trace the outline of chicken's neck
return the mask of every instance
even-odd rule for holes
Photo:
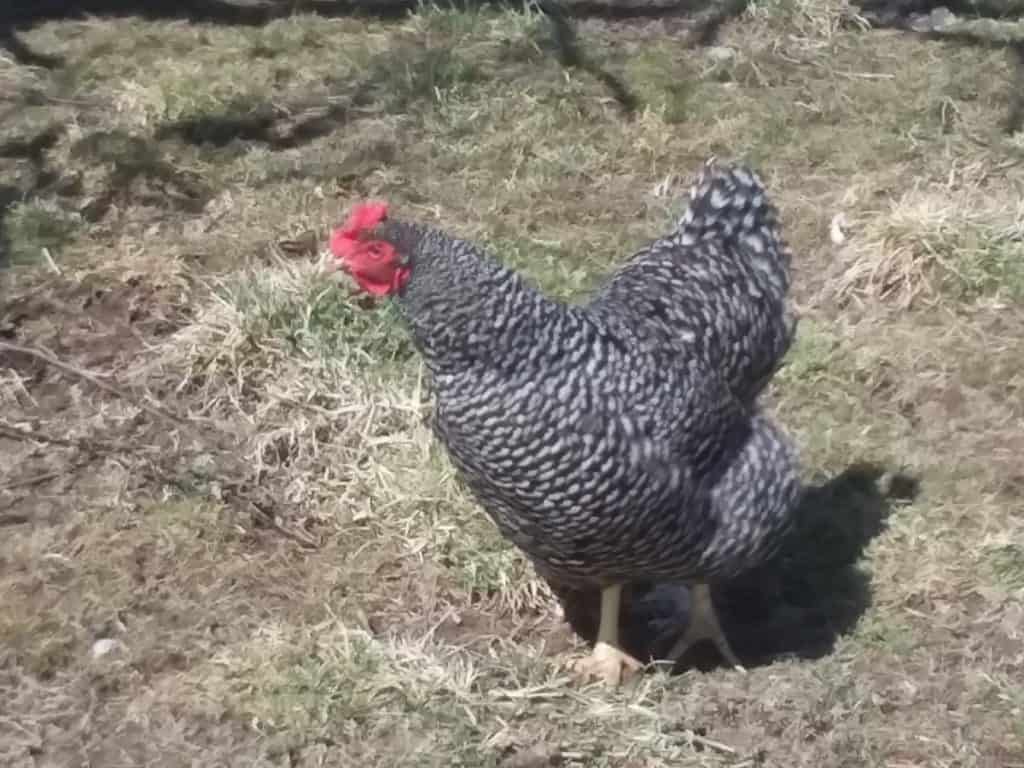
[[[538,357],[557,353],[558,340],[570,337],[584,321],[580,310],[549,298],[515,272],[487,256],[468,243],[453,240],[445,249],[419,254],[409,280],[398,299],[399,307],[408,324],[416,346],[432,372],[439,375],[452,374],[481,367],[520,371],[534,363]]]

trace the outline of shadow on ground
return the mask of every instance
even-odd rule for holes
[[[23,0],[0,12],[0,48],[6,49],[13,59],[23,65],[57,69],[66,66],[63,58],[33,49],[16,34],[16,29],[25,29],[44,21],[92,16],[117,18],[130,16],[152,20],[183,20],[193,23],[256,27],[301,11],[327,17],[369,16],[384,19],[397,19],[419,8],[419,0],[308,0],[303,3],[283,2],[279,0],[251,3],[220,0],[163,1],[143,3],[131,0],[82,0],[78,2],[28,2]],[[703,40],[714,34],[723,19],[745,6],[747,0],[725,0],[723,7],[714,2],[687,3],[676,0],[644,0],[640,2],[591,2],[587,0],[539,0],[537,7],[551,20],[554,52],[565,68],[585,71],[604,84],[625,114],[632,115],[639,103],[622,80],[579,50],[571,17],[658,18],[690,14],[709,6],[710,10],[694,15],[695,40]],[[219,136],[233,126],[239,135],[255,132],[258,140],[265,140],[269,120],[249,119],[241,123],[222,122],[216,126],[200,126],[198,130],[205,137],[209,132]],[[450,0],[437,5],[457,8],[520,6],[509,0]],[[316,122],[316,130],[332,122],[321,117]],[[183,126],[179,132],[189,134],[191,126]]]
[[[220,114],[198,116],[175,121],[160,127],[156,133],[157,140],[175,137],[192,144],[222,147],[236,141],[244,141],[264,143],[274,150],[292,149],[329,133],[346,122],[348,111],[344,105],[328,105],[299,108],[299,117],[292,117],[291,110],[283,111],[271,105],[260,105],[248,111],[230,110]]]
[[[21,25],[38,23],[43,21],[91,16],[114,18],[132,16],[154,20],[186,20],[199,23],[246,26],[261,26],[275,19],[286,17],[298,10],[325,16],[342,16],[360,12],[384,15],[396,15],[408,12],[416,4],[407,0],[307,0],[303,2],[283,2],[279,0],[262,0],[258,2],[243,0],[158,0],[147,2],[136,0],[81,0],[69,2],[65,0],[17,0],[0,13],[0,24]]]
[[[179,170],[166,157],[159,143],[147,138],[118,131],[95,131],[70,144],[69,162],[54,163],[47,153],[64,137],[66,126],[50,125],[33,135],[13,138],[0,144],[0,160],[21,164],[21,172],[11,175],[14,184],[0,184],[0,270],[18,262],[18,246],[13,241],[9,215],[13,205],[21,201],[28,202],[52,194],[65,199],[65,209],[78,214],[87,223],[99,221],[113,205],[120,203],[152,206],[195,214],[200,212],[211,197],[211,190],[197,174]],[[46,245],[48,236],[60,239],[58,217],[53,217],[41,231],[30,233],[32,239]],[[87,169],[98,177],[85,189],[82,176]]]
[[[858,463],[825,483],[807,487],[797,514],[797,525],[786,546],[774,560],[713,591],[725,632],[738,656],[747,668],[765,665],[783,657],[820,658],[831,652],[838,638],[850,632],[871,604],[870,577],[857,565],[867,545],[884,530],[894,506],[914,500],[918,492],[918,481],[905,475],[888,476],[883,467]],[[627,605],[622,628],[624,646],[639,659],[663,658],[687,623],[688,597],[685,588],[677,585],[639,585],[626,594]],[[598,593],[564,595],[561,601],[571,628],[589,643],[595,641],[598,618]],[[703,643],[690,649],[677,667],[695,667],[706,670],[723,663],[709,643]]]
[[[148,2],[133,0],[15,0],[14,4],[0,12],[0,23],[21,25],[56,19],[79,18],[87,16],[108,17],[136,16],[149,19],[186,19],[193,22],[231,25],[257,26],[288,16],[297,11],[331,17],[362,15],[382,18],[399,17],[419,7],[419,0],[159,0]],[[641,19],[693,14],[710,10],[716,15],[720,4],[714,0],[540,0],[537,6],[546,12],[553,8],[564,9],[573,15],[617,19]],[[455,8],[521,6],[517,0],[448,0],[436,4]],[[724,5],[731,7],[736,0],[725,0]]]

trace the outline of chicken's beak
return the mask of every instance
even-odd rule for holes
[[[331,276],[340,271],[344,271],[344,267],[342,261],[335,256],[328,248],[327,250],[321,253],[319,264],[319,273],[324,276]]]

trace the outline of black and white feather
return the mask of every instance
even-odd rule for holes
[[[707,164],[691,192],[690,204],[673,231],[645,247],[609,278],[589,303],[575,306],[552,299],[474,245],[418,225],[387,221],[377,235],[393,243],[413,269],[397,301],[432,375],[436,399],[435,426],[462,477],[504,535],[524,551],[548,580],[577,589],[646,580],[712,582],[752,568],[777,550],[790,525],[799,494],[797,458],[793,445],[756,403],[794,338],[796,319],[787,306],[791,255],[781,236],[777,213],[758,177],[747,168]]]

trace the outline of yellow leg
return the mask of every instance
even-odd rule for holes
[[[613,686],[619,685],[623,679],[641,668],[641,663],[619,648],[619,625],[622,585],[613,585],[602,590],[599,628],[597,640],[592,653],[589,657],[579,660],[575,665],[575,672],[585,679],[596,677]]]
[[[690,593],[690,619],[686,631],[669,653],[669,658],[676,662],[691,646],[703,640],[710,640],[727,663],[739,672],[745,671],[728,642],[718,620],[712,600],[709,586],[705,584],[692,585]]]

